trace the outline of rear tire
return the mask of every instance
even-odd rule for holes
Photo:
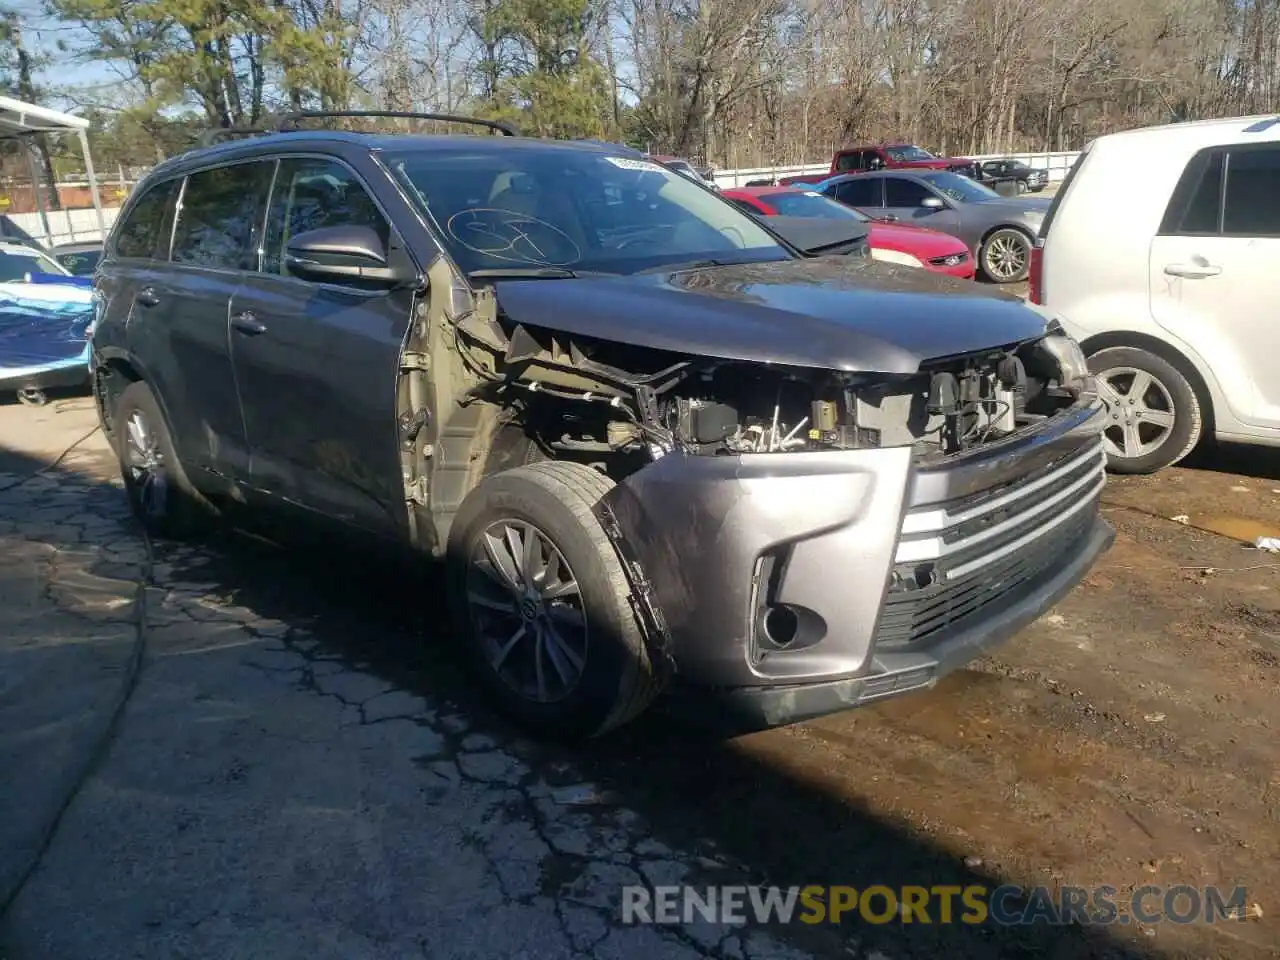
[[[663,682],[650,661],[643,632],[631,605],[631,591],[618,554],[591,509],[614,486],[609,479],[583,464],[542,460],[487,477],[463,502],[451,526],[448,548],[448,585],[451,611],[477,673],[503,713],[536,734],[561,739],[596,737],[639,716],[659,693]]]
[[[982,244],[979,253],[979,262],[984,275],[994,283],[1013,283],[1025,280],[1029,272],[1032,240],[1028,234],[1014,227],[1005,227],[993,231]]]
[[[113,412],[114,443],[131,509],[148,534],[159,538],[186,539],[204,533],[212,526],[217,511],[190,483],[176,454],[166,423],[155,397],[146,383],[138,381],[131,384],[121,392]]]
[[[1126,474],[1148,474],[1177,463],[1190,454],[1200,441],[1203,429],[1203,417],[1199,398],[1186,376],[1164,358],[1140,348],[1112,347],[1097,351],[1088,358],[1089,369],[1096,379],[1100,396],[1107,407],[1104,431],[1109,470]]]

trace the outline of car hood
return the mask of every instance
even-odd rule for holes
[[[947,256],[962,252],[968,253],[968,247],[964,242],[948,234],[927,228],[901,224],[889,224],[877,222],[872,224],[868,237],[869,245],[911,254],[926,259]]]
[[[917,372],[923,361],[1026,341],[1044,334],[1045,320],[1015,297],[988,286],[941,276],[917,268],[848,257],[821,258],[707,268],[627,277],[498,281],[493,287],[501,311],[515,323],[643,347],[718,358],[837,370],[905,374]]]
[[[955,157],[943,157],[926,160],[900,161],[895,165],[902,168],[935,169],[946,169],[957,166],[971,166],[973,161],[967,158]]]

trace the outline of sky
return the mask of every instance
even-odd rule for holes
[[[50,62],[37,76],[37,84],[57,89],[76,88],[81,92],[69,98],[51,96],[45,104],[60,109],[74,108],[77,103],[90,100],[110,102],[119,98],[120,76],[109,66],[99,63],[85,62],[72,53],[57,50],[59,40],[75,51],[81,38],[76,27],[60,22],[44,13],[41,0],[11,0],[4,5],[15,11],[21,19],[25,40],[32,49],[50,57]]]

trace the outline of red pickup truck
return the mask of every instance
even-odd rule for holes
[[[920,147],[909,144],[881,144],[876,145],[845,148],[834,153],[829,171],[812,175],[800,175],[778,179],[779,185],[807,183],[816,183],[836,175],[883,169],[927,169],[946,170],[968,176],[973,176],[976,169],[975,161],[967,158],[937,157]]]

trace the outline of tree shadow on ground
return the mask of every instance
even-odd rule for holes
[[[620,733],[585,747],[534,746],[524,742],[487,709],[462,669],[440,601],[438,578],[428,566],[410,568],[313,532],[302,533],[285,547],[232,532],[220,532],[182,559],[166,544],[157,544],[156,556],[174,579],[218,583],[220,599],[296,628],[332,656],[439,703],[452,704],[508,742],[522,743],[521,752],[547,780],[578,781],[584,771],[613,790],[619,804],[643,816],[655,838],[676,849],[695,849],[709,839],[725,862],[746,865],[754,882],[782,885],[923,886],[1000,887],[1001,877],[966,866],[931,842],[854,804],[787,775],[744,753],[716,723],[700,724],[665,702]],[[840,927],[794,924],[772,931],[780,938],[824,956],[840,956],[851,938],[865,951],[882,951],[886,958],[948,959],[1021,957],[1128,959],[1163,955],[1099,927],[942,924],[935,922],[869,924],[848,918]],[[710,861],[698,884],[743,882],[740,873]],[[33,472],[43,465],[29,460],[24,465]]]

